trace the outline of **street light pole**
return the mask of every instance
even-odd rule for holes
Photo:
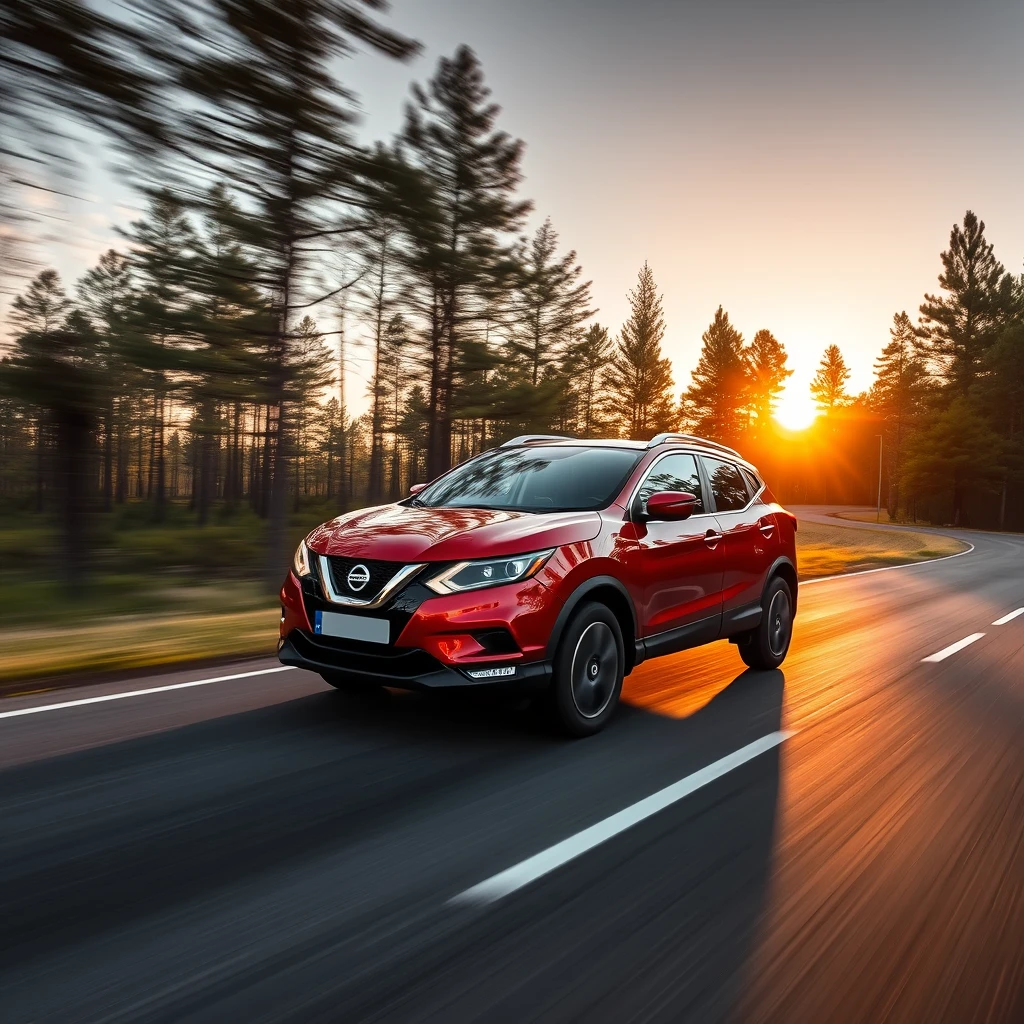
[[[883,434],[876,435],[879,439],[879,457],[877,501],[876,514],[876,523],[880,521],[881,492],[882,476],[882,472]]]

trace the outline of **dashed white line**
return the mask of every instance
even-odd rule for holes
[[[1006,624],[1024,613],[1024,607],[1021,607],[1003,616],[992,623],[993,626],[1000,626]]]
[[[453,904],[486,904],[494,902],[533,882],[619,834],[634,825],[657,813],[747,762],[778,746],[791,736],[792,732],[778,731],[765,736],[539,853],[463,891],[449,901]]]
[[[940,662],[984,637],[985,633],[978,632],[970,635],[952,644],[936,653],[922,659],[922,662],[933,663]]]
[[[0,719],[11,718],[106,702],[131,698],[259,676],[292,670],[290,666],[276,666],[270,668],[155,687],[130,691],[120,692],[75,700],[35,706],[0,712]]]

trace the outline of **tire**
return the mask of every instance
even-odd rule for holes
[[[738,644],[740,656],[746,665],[756,670],[774,670],[784,662],[792,638],[793,620],[793,605],[792,594],[787,582],[780,577],[774,577],[769,582],[762,601],[762,617],[759,626],[744,636]]]
[[[622,634],[617,618],[606,605],[589,601],[576,611],[560,638],[553,662],[553,676],[550,694],[550,705],[555,722],[561,731],[573,737],[591,736],[602,729],[615,711],[621,690],[625,663]]]

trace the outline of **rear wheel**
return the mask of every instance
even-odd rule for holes
[[[556,721],[564,732],[577,737],[591,735],[601,730],[614,712],[621,691],[624,669],[624,656],[622,634],[616,617],[606,606],[596,603],[587,603],[577,610],[560,639],[554,660],[551,703]]]
[[[771,670],[779,667],[786,657],[792,636],[793,618],[793,605],[792,596],[788,583],[780,577],[775,577],[768,583],[762,603],[762,617],[759,626],[747,634],[740,640],[738,647],[741,658],[751,668],[762,670]]]

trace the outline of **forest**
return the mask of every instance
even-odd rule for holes
[[[354,98],[334,76],[334,62],[358,44],[394,61],[412,57],[418,44],[375,20],[376,3],[163,0],[127,5],[124,20],[52,0],[5,5],[0,80],[5,145],[0,157],[0,289],[10,296],[0,366],[0,531],[9,535],[0,559],[58,570],[75,587],[114,558],[131,531],[166,531],[167,541],[146,567],[202,564],[279,580],[297,534],[340,510],[396,499],[469,457],[522,432],[645,439],[662,430],[688,430],[735,447],[758,466],[783,502],[880,504],[893,520],[1024,530],[1024,279],[1000,264],[974,211],[959,215],[940,258],[936,292],[909,300],[880,339],[871,389],[853,396],[844,354],[825,338],[811,390],[820,415],[807,431],[786,431],[772,414],[791,372],[784,342],[765,324],[735,325],[714,296],[705,297],[709,318],[696,367],[672,366],[662,349],[667,328],[655,269],[645,263],[624,286],[631,310],[625,324],[601,323],[581,261],[548,218],[533,229],[521,168],[525,143],[506,133],[477,56],[462,45],[411,92],[401,132],[370,147],[353,141]],[[119,242],[76,281],[63,281],[35,249],[18,190],[43,187],[40,168],[76,160],[43,110],[103,133],[123,156],[126,177],[146,203],[142,217],[119,226]],[[367,396],[350,408],[353,351],[362,345],[373,367]]]

